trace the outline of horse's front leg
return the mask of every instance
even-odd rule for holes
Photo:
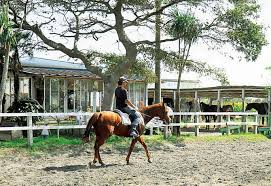
[[[140,136],[138,140],[142,145],[144,147],[146,155],[148,159],[148,162],[151,163],[152,163],[150,159],[150,155],[148,151],[147,146],[144,140],[143,136]]]
[[[126,158],[127,166],[129,163],[130,156],[138,139],[138,138],[134,139],[133,139],[130,146],[128,154]]]
[[[102,138],[98,138],[100,139],[96,139],[94,149],[95,150],[93,163],[94,165],[97,161],[97,158],[99,162],[102,166],[106,165],[102,162],[101,158],[99,150],[100,150],[100,146],[103,145],[106,139]],[[91,166],[91,163],[89,163],[89,166]]]

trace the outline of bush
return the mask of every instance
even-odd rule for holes
[[[17,101],[18,102],[13,102],[13,104],[8,108],[7,112],[10,113],[25,113],[29,112],[34,113],[44,112],[44,108],[39,104],[37,100],[29,98],[23,98]],[[27,117],[16,117],[12,119],[16,121],[17,121],[19,126],[26,126]],[[34,125],[40,118],[41,117],[32,117],[32,121]]]

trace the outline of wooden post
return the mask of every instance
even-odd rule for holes
[[[168,137],[168,126],[166,124],[164,127],[164,139],[167,139]]]
[[[229,125],[226,125],[226,134],[229,135],[230,134],[230,130]]]
[[[199,116],[197,113],[196,117],[196,121],[197,125],[195,125],[195,136],[199,136],[199,124],[198,126],[199,122]]]
[[[27,132],[28,143],[28,147],[32,147],[33,143],[33,131],[32,126],[33,128],[32,117],[32,113],[28,113],[29,115],[27,117],[27,125],[29,128]]]
[[[242,89],[242,112],[245,112],[245,89]],[[241,122],[242,120],[242,122],[246,121],[246,116],[243,115],[242,118]],[[241,128],[244,130],[244,127]]]
[[[217,94],[218,92],[217,97],[217,112],[222,112],[220,111],[221,103],[221,90],[218,90]],[[218,115],[218,122],[221,122],[222,120],[222,119],[221,115]]]
[[[270,106],[271,106],[270,104],[271,100],[271,91],[269,88],[268,93],[268,111],[267,124],[271,131],[271,110]]]
[[[255,115],[255,121],[256,125],[254,127],[254,134],[257,134],[258,128],[258,117],[259,116]]]
[[[247,117],[245,117],[245,133],[248,133],[248,128]]]

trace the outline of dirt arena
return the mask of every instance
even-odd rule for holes
[[[60,150],[49,155],[35,155],[33,156],[14,153],[3,156],[1,154],[0,165],[0,186],[11,185],[109,185],[211,185],[271,185],[271,140],[266,142],[248,142],[244,141],[222,142],[192,142],[176,146],[172,145],[164,145],[160,147],[150,149],[152,157],[153,163],[147,163],[145,155],[139,144],[137,144],[139,150],[133,153],[130,160],[131,165],[125,165],[126,152],[118,151],[111,147],[103,148],[101,155],[107,166],[101,167],[98,165],[91,168],[87,166],[88,162],[93,159],[93,151],[85,147],[75,147],[68,150]],[[4,149],[1,150],[3,154]]]

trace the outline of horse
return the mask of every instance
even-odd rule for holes
[[[246,111],[253,109],[257,110],[258,114],[263,115],[267,115],[268,113],[268,103],[248,103],[245,110]],[[262,124],[264,124],[264,117],[262,117]]]
[[[90,119],[83,135],[82,139],[85,143],[89,142],[89,134],[93,126],[96,137],[94,148],[95,153],[94,154],[94,159],[92,163],[95,164],[98,160],[101,166],[105,165],[102,160],[100,154],[99,149],[112,134],[119,136],[125,137],[129,137],[130,125],[126,125],[122,124],[121,117],[116,113],[112,111],[105,111],[101,112],[95,112]],[[139,110],[143,118],[142,122],[141,122],[137,128],[140,136],[132,140],[126,160],[127,164],[129,164],[129,159],[132,152],[137,141],[139,141],[143,147],[145,151],[147,158],[148,162],[151,163],[150,155],[148,151],[147,146],[144,141],[144,139],[142,135],[144,131],[145,127],[145,122],[146,124],[154,117],[158,117],[162,120],[169,124],[170,118],[168,114],[168,107],[163,103],[159,103],[144,107]],[[88,165],[91,166],[91,161]]]
[[[231,105],[223,105],[221,109],[220,107],[220,111],[223,112],[233,112],[234,110],[233,106]]]
[[[202,102],[200,102],[200,110],[203,112],[217,112],[217,105],[209,105]],[[205,115],[205,120],[206,122],[210,122],[211,120],[211,115]],[[217,116],[213,115],[212,116],[215,123]]]

